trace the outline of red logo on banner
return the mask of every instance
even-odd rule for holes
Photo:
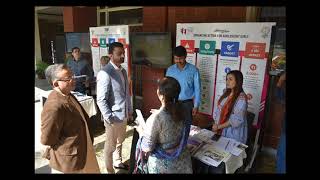
[[[193,54],[195,50],[195,45],[194,47],[195,41],[193,40],[181,40],[180,44],[186,48],[187,53]]]
[[[118,38],[118,42],[122,43],[125,47],[126,43],[126,42],[125,38]]]
[[[122,43],[125,49],[127,46],[126,47],[126,42],[125,38],[118,38],[118,42]]]
[[[94,47],[98,47],[99,46],[98,41],[98,39],[96,38],[92,38],[92,46]]]
[[[245,56],[246,58],[250,58],[263,59],[265,58],[265,53],[266,43],[256,43],[248,42],[246,43]]]
[[[251,64],[250,67],[251,70],[254,71],[258,68],[257,67],[255,64]]]

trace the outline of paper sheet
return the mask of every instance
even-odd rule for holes
[[[210,140],[210,142],[207,142],[213,145],[220,150],[224,151],[229,152],[233,155],[238,156],[247,148],[247,145],[243,144],[232,139],[230,138],[222,137],[217,141]]]
[[[202,148],[201,147],[195,155],[196,159],[197,158],[201,161],[209,165],[210,165],[217,167],[227,156],[228,158],[229,153],[222,151],[216,148],[211,144],[205,144]]]
[[[146,125],[144,118],[141,112],[141,110],[137,109],[135,110],[137,115],[136,119],[136,123],[140,126],[140,124],[142,128],[145,129]]]
[[[201,129],[196,135],[195,133],[193,137],[195,137],[201,140],[206,142],[210,141],[211,137],[215,134],[213,132],[206,129]]]

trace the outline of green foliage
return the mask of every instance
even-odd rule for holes
[[[40,60],[39,59],[36,63],[36,74],[37,74],[39,78],[45,78],[45,72],[46,68],[50,65],[49,64]]]

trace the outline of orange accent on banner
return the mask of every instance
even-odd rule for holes
[[[118,42],[122,43],[124,46],[124,48],[127,48],[126,43],[126,42],[125,38],[118,38]]]
[[[259,43],[247,42],[246,45],[245,52],[244,56],[247,58],[262,59],[266,58],[265,57],[265,53],[266,43]]]

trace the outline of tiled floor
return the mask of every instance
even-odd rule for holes
[[[133,131],[132,127],[128,126],[127,127],[127,132],[125,141],[123,142],[122,151],[122,159],[124,163],[129,164],[130,154],[132,141],[132,137]],[[103,134],[99,136],[102,138],[102,141],[98,143],[95,145],[96,153],[97,158],[101,173],[106,173],[105,163],[103,150],[104,150],[105,135],[103,132]],[[128,172],[129,171],[115,169],[115,173],[118,174],[123,174],[121,173],[127,174]],[[102,131],[104,132],[104,130]]]
[[[261,151],[263,152],[258,153],[255,163],[252,169],[251,173],[276,173],[276,162],[275,155],[273,154],[268,153]]]

